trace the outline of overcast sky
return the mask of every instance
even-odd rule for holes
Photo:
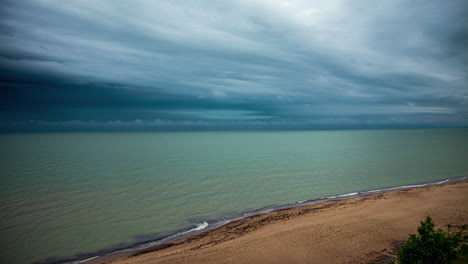
[[[464,0],[352,1],[271,1],[165,1],[77,0],[73,1],[41,0],[12,0],[2,2],[0,9],[0,131],[117,130],[268,129],[312,129],[406,127],[459,127],[468,125],[468,2]]]

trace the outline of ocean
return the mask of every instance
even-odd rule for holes
[[[421,129],[417,130],[320,131],[222,132],[149,132],[0,134],[0,263],[50,263],[73,259],[88,258],[140,243],[145,246],[171,234],[187,234],[187,230],[199,231],[258,210],[269,210],[278,206],[347,194],[417,184],[436,182],[468,175],[468,129]]]

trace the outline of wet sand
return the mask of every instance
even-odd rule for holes
[[[410,233],[415,233],[420,220],[428,215],[432,216],[438,227],[445,229],[447,224],[459,225],[468,224],[468,180],[387,192],[272,212],[235,221],[217,229],[179,240],[171,244],[145,250],[130,256],[95,262],[96,263],[132,264],[173,263],[306,263],[386,263],[392,260],[398,247]]]

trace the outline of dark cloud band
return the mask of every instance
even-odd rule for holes
[[[215,129],[285,129],[409,127],[468,126],[468,52],[465,45],[468,39],[468,6],[464,0],[445,3],[438,1],[405,1],[376,3],[372,1],[293,1],[285,2],[257,1],[201,2],[107,1],[75,1],[63,6],[47,0],[5,1],[0,10],[0,130],[5,131],[40,130],[114,130]]]

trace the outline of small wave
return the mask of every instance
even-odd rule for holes
[[[352,192],[354,193],[351,193],[340,195],[327,197],[325,197],[330,199],[337,198],[351,196],[357,195],[360,193],[356,192]]]
[[[195,224],[196,227],[193,228],[188,230],[177,233],[174,235],[172,236],[175,237],[186,234],[192,232],[196,231],[201,230],[207,227],[209,225],[206,221],[201,223]]]
[[[407,185],[406,185],[395,187],[380,189],[372,190],[364,192],[366,193],[373,193],[385,191],[397,190],[411,188],[428,186],[432,185],[436,185],[445,183],[451,181],[448,179],[445,180],[436,182],[432,182],[423,184]]]
[[[449,179],[448,179],[434,183],[437,184],[441,184],[449,181]]]
[[[152,241],[138,245],[127,248],[121,249],[113,252],[107,255],[109,255],[114,253],[135,252],[133,251],[149,248],[149,247],[159,245],[173,239],[181,238],[190,233],[197,231],[202,230],[209,226],[209,225],[205,220],[204,222],[196,224],[195,223],[195,227],[187,230],[175,233],[164,238],[159,240]],[[63,263],[66,264],[70,264],[68,263]],[[74,263],[69,263],[72,264],[76,264]]]
[[[427,186],[440,184],[445,183],[451,181],[448,179],[445,180],[436,182],[432,182],[421,184],[404,185],[402,186],[388,188],[382,189],[373,190],[364,192],[365,193],[372,193],[389,191],[406,189],[410,188],[421,187]],[[464,178],[460,178],[460,180],[462,180],[466,178],[466,177]]]
[[[100,256],[94,256],[83,260],[79,260],[70,262],[62,263],[65,264],[79,264],[84,263],[90,261],[99,257]]]
[[[203,222],[203,223],[196,224],[196,227],[188,231],[191,232],[189,231],[194,231],[201,230],[205,228],[209,225],[207,222]]]

